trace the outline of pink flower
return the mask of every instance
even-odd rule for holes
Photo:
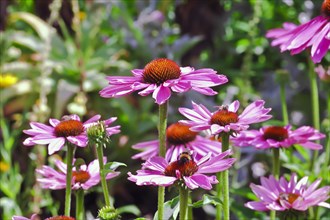
[[[325,0],[322,6],[323,15],[318,16],[306,23],[298,26],[290,23],[283,23],[283,29],[272,29],[267,32],[266,37],[271,38],[275,38],[271,44],[273,46],[280,46],[281,52],[288,50],[291,51],[291,55],[297,54],[301,52],[307,48],[311,47],[311,56],[314,63],[319,63],[326,54],[330,47],[330,13],[329,0]]]
[[[207,138],[201,136],[196,132],[190,131],[188,126],[181,123],[174,123],[167,128],[166,136],[167,144],[167,150],[165,158],[168,161],[172,161],[176,159],[182,152],[187,151],[192,151],[196,153],[196,158],[197,160],[204,156],[211,151],[213,157],[214,156],[221,153],[221,142],[211,140]],[[143,150],[142,152],[135,155],[131,158],[136,159],[140,158],[146,160],[150,158],[158,155],[159,149],[159,140],[153,140],[151,141],[143,142],[132,146],[134,149]]]
[[[323,65],[317,65],[319,66],[315,67],[315,72],[318,74],[319,78],[325,82],[330,82],[330,66],[327,67],[327,69],[322,66]]]
[[[100,91],[100,96],[107,98],[124,96],[138,90],[142,90],[138,94],[142,96],[146,96],[152,93],[152,96],[159,105],[164,103],[171,97],[171,89],[173,92],[182,93],[191,89],[196,91],[205,95],[214,95],[218,93],[208,87],[220,85],[229,81],[225,75],[219,75],[212,69],[203,69],[195,70],[191,67],[179,67],[174,61],[164,58],[159,59],[156,59],[147,64],[144,69],[136,69],[132,70],[133,76],[108,76],[109,85]]]
[[[101,117],[100,115],[96,115],[83,123],[80,120],[79,116],[75,115],[68,116],[64,116],[62,121],[55,119],[49,119],[50,126],[41,123],[35,122],[30,122],[31,129],[25,130],[23,132],[31,136],[22,143],[27,146],[32,146],[38,144],[44,145],[48,145],[48,154],[50,155],[62,149],[66,141],[68,141],[73,144],[79,147],[86,147],[88,143],[88,139],[86,131],[87,128],[95,124]],[[112,127],[108,127],[109,123],[110,124],[117,119],[114,117],[104,121],[108,135],[114,134],[119,132],[119,126]]]
[[[13,215],[12,220],[39,220],[40,219],[38,215],[36,214],[34,214],[30,217],[32,218],[29,218],[21,216],[14,216]]]
[[[34,214],[30,217],[32,218],[28,218],[21,216],[14,216],[13,215],[12,220],[38,220],[42,219],[36,214]],[[52,216],[54,217],[50,217],[43,220],[58,220],[56,219],[63,220],[75,220],[75,218],[66,216]]]
[[[322,206],[330,209],[330,204],[324,202],[329,198],[330,186],[325,186],[321,188],[316,190],[320,183],[322,179],[318,179],[308,187],[307,185],[308,179],[307,175],[298,182],[296,174],[292,174],[290,181],[286,181],[284,177],[281,177],[279,181],[275,179],[272,175],[269,178],[261,177],[261,185],[250,184],[251,189],[260,200],[261,201],[254,201],[248,202],[244,205],[251,209],[261,211],[266,211],[270,210],[283,211],[292,209],[302,211],[306,211],[309,207],[318,206]]]
[[[298,144],[304,147],[314,150],[318,150],[322,149],[322,145],[312,142],[313,141],[321,139],[326,136],[313,128],[309,126],[303,126],[295,130],[291,130],[291,124],[283,127],[279,126],[274,126],[264,127],[259,130],[250,130],[241,132],[238,136],[231,139],[231,140],[235,146],[243,147],[246,146],[253,146],[259,149],[280,148],[288,148],[294,144]]]
[[[36,179],[41,185],[42,188],[53,189],[51,190],[66,189],[66,181],[67,165],[60,160],[55,160],[55,164],[59,171],[54,170],[52,167],[44,165],[41,169],[36,169],[36,172],[44,177]],[[98,160],[93,160],[88,166],[84,165],[81,165],[78,170],[73,166],[72,173],[72,189],[78,189],[83,188],[81,189],[87,190],[92,187],[96,185],[100,182],[100,173],[99,164]],[[106,179],[110,179],[115,177],[119,175],[119,172],[113,172],[107,174]],[[104,157],[102,162],[106,163],[106,157]]]
[[[181,182],[191,189],[195,189],[199,187],[209,190],[212,188],[212,184],[218,183],[218,181],[214,175],[210,176],[204,174],[216,173],[230,168],[236,159],[234,158],[224,158],[233,153],[229,150],[212,158],[210,153],[199,160],[200,161],[195,162],[192,156],[191,156],[186,152],[181,153],[177,160],[169,163],[162,157],[153,157],[147,160],[143,165],[141,170],[138,170],[136,175],[134,175],[129,172],[129,180],[134,182],[138,185],[148,185],[169,186],[173,184],[177,181]]]
[[[239,132],[245,130],[249,127],[249,124],[265,121],[273,116],[267,114],[272,109],[268,108],[264,108],[264,100],[258,100],[252,103],[245,108],[243,112],[239,116],[237,113],[240,103],[236,100],[228,106],[220,106],[218,110],[214,112],[210,112],[205,106],[196,104],[197,103],[192,102],[193,106],[193,109],[183,108],[179,108],[179,112],[190,120],[180,120],[181,123],[191,126],[190,130],[195,131],[201,131],[209,129],[212,135],[218,134],[222,132],[228,132],[232,133]]]

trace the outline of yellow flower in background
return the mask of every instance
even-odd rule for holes
[[[85,19],[86,17],[86,13],[81,11],[79,13],[79,18],[81,21]]]
[[[6,88],[11,86],[15,84],[18,80],[18,78],[14,75],[9,73],[7,74],[0,74],[0,88]]]
[[[1,172],[5,172],[9,170],[10,166],[10,165],[5,162],[1,161],[0,162],[0,170]]]

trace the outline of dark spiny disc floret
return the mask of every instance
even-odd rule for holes
[[[143,74],[143,78],[144,82],[152,84],[160,84],[168,80],[174,79],[178,79],[180,77],[181,73],[180,67],[173,61],[169,59],[164,58],[160,58],[152,61],[147,64],[144,69]]]

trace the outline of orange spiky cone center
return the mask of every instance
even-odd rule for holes
[[[90,174],[86,171],[78,170],[80,171],[74,171],[73,170],[72,175],[75,179],[75,182],[84,183],[90,179]]]
[[[198,133],[193,131],[189,130],[190,127],[186,125],[182,124],[178,122],[173,124],[168,127],[166,132],[167,140],[170,144],[179,145],[188,143],[194,140],[195,140],[196,137]]]
[[[57,137],[61,137],[76,136],[80,135],[84,130],[83,124],[79,121],[70,119],[70,120],[61,121],[55,128],[55,134]]]
[[[264,130],[264,136],[263,134],[264,139],[272,139],[278,141],[282,141],[288,138],[288,133],[287,129],[284,128],[280,126],[270,126]]]
[[[229,125],[231,123],[236,123],[238,120],[238,115],[234,112],[229,111],[226,109],[221,109],[212,115],[211,120],[211,124],[217,124],[222,126]]]
[[[160,84],[168,80],[175,79],[179,78],[181,74],[181,71],[179,66],[173,61],[169,59],[164,58],[160,58],[154,60],[150,62],[145,66],[143,74],[143,78],[144,82],[152,84]]]
[[[281,193],[279,197],[280,197],[279,199],[285,200],[289,202],[291,204],[292,204],[296,201],[299,196],[299,194],[289,193]]]
[[[321,8],[322,13],[326,16],[330,18],[330,0],[324,0],[324,1]]]

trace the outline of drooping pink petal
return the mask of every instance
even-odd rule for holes
[[[267,211],[269,210],[263,202],[249,202],[245,203],[245,206],[248,208],[259,211]]]
[[[67,137],[67,140],[73,144],[79,147],[86,147],[88,142],[88,137],[85,135],[81,135],[77,136],[71,136]]]
[[[154,91],[152,96],[155,100],[155,102],[159,105],[163,104],[169,99],[171,95],[171,90],[167,87],[162,86],[164,85],[160,85],[159,87],[154,90],[156,91]]]
[[[63,147],[65,143],[65,139],[63,138],[55,138],[57,139],[52,139],[54,140],[50,142],[48,148],[48,154],[51,155],[58,151]]]

